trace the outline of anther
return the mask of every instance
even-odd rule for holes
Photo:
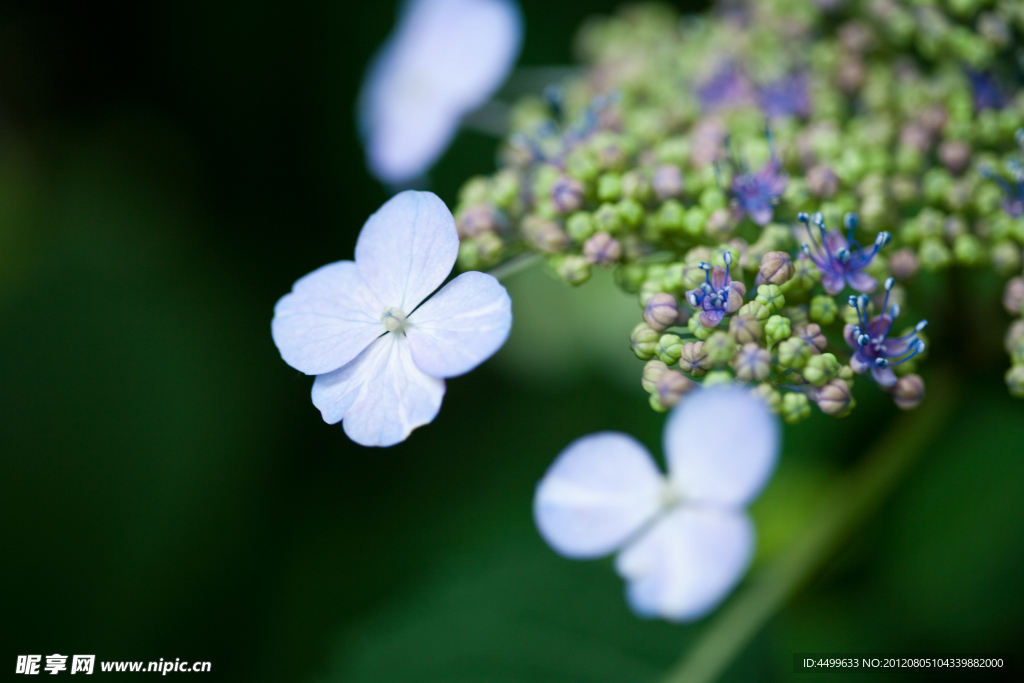
[[[852,212],[847,212],[844,217],[844,225],[847,230],[854,230],[859,224],[859,218],[857,214]]]

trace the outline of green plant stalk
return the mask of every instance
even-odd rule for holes
[[[929,394],[918,410],[899,418],[850,475],[843,477],[804,531],[790,547],[781,553],[738,593],[707,627],[693,647],[677,662],[663,679],[663,683],[710,683],[716,680],[763,626],[825,563],[844,542],[878,507],[908,472],[947,418],[953,405],[953,386],[949,375],[936,373],[929,379]]]

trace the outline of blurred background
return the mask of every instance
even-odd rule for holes
[[[649,410],[627,338],[641,311],[604,278],[572,291],[536,269],[509,280],[517,320],[508,347],[478,371],[451,381],[439,419],[393,449],[363,449],[323,422],[308,398],[311,380],[282,363],[269,334],[273,305],[298,277],[328,262],[351,257],[359,228],[388,195],[366,172],[354,122],[354,104],[364,68],[396,20],[392,2],[0,2],[0,516],[3,676],[11,676],[17,654],[96,653],[98,660],[211,660],[207,681],[656,681],[702,629],[640,620],[628,611],[610,561],[569,562],[543,544],[530,519],[533,488],[557,453],[575,437],[605,428],[631,432],[659,454],[662,417]],[[898,490],[801,594],[770,622],[725,674],[734,681],[789,680],[794,652],[1012,652],[1024,639],[1024,407],[1006,396],[999,348],[979,360],[964,343],[931,360],[958,371],[956,414]],[[862,382],[856,390],[860,407],[848,421],[815,418],[787,432],[781,469],[754,508],[760,531],[759,563],[797,538],[833,482],[897,417],[890,401]],[[520,66],[567,65],[574,31],[591,13],[609,13],[617,2],[523,0],[526,34]],[[432,188],[451,205],[464,178],[493,170],[496,140],[464,130],[432,174]]]

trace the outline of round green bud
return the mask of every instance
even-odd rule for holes
[[[761,383],[752,389],[751,393],[765,401],[769,409],[774,413],[778,413],[782,404],[782,395],[770,383]]]
[[[504,209],[510,208],[518,198],[520,186],[519,179],[516,173],[509,171],[500,171],[493,176],[490,189],[490,193],[491,201],[498,207]]]
[[[1024,340],[1024,319],[1017,319],[1011,323],[1004,338],[1004,346],[1008,354],[1013,354],[1021,340]]]
[[[983,260],[984,254],[982,245],[979,239],[975,236],[971,234],[961,234],[955,238],[953,250],[954,256],[957,262],[961,264],[970,266],[979,264]]]
[[[589,280],[591,273],[591,268],[590,264],[583,256],[573,255],[562,257],[555,257],[559,260],[555,265],[557,274],[566,282],[571,285],[578,286]]]
[[[709,187],[702,191],[699,198],[699,205],[709,213],[718,209],[725,208],[727,204],[726,196],[722,191],[716,187]]]
[[[762,280],[769,285],[779,285],[783,284],[789,280],[795,272],[795,268],[790,257],[786,252],[778,251],[769,251],[761,257],[759,272]]]
[[[479,257],[479,253],[475,239],[469,238],[464,240],[459,244],[458,261],[460,269],[464,271],[475,270],[479,269],[481,265]]]
[[[631,331],[630,341],[631,347],[635,355],[641,360],[645,361],[650,360],[654,357],[658,342],[660,338],[660,333],[652,329],[645,323],[640,323]]]
[[[763,324],[772,315],[767,307],[757,301],[753,301],[745,304],[738,310],[738,314],[749,316]]]
[[[731,245],[723,244],[716,247],[713,251],[710,259],[710,263],[715,266],[725,268],[727,264],[725,254],[728,253],[731,259],[731,268],[736,269],[741,260],[741,254],[738,248]]]
[[[925,173],[922,180],[922,189],[926,200],[933,205],[941,205],[944,201],[953,184],[953,179],[949,172],[943,168],[932,168]]]
[[[645,279],[646,273],[646,268],[640,264],[633,263],[629,264],[625,264],[616,269],[615,274],[616,283],[625,291],[631,293],[637,293]]]
[[[622,219],[614,204],[604,203],[597,210],[593,215],[593,220],[596,230],[613,234],[619,231],[622,227]]]
[[[771,373],[771,354],[756,343],[749,343],[742,346],[731,362],[731,367],[735,370],[737,379],[746,382],[765,380]]]
[[[1000,276],[1006,276],[1019,270],[1021,266],[1021,255],[1020,248],[1010,240],[1006,239],[997,242],[993,244],[990,256],[993,267]]]
[[[807,258],[799,258],[794,263],[794,273],[793,277],[779,287],[783,294],[802,292],[810,290],[821,278],[821,273],[811,260]]]
[[[736,350],[736,344],[732,338],[726,333],[721,331],[716,331],[709,336],[704,345],[706,351],[710,362],[716,365],[720,365],[728,363],[732,358]]]
[[[792,333],[790,320],[780,315],[773,315],[767,319],[764,327],[764,331],[769,345],[773,345],[790,337]]]
[[[922,268],[928,271],[934,272],[942,270],[949,266],[952,261],[952,255],[940,238],[925,238],[921,243],[918,253],[918,259]]]
[[[773,223],[766,226],[763,230],[760,238],[758,242],[765,244],[769,250],[783,250],[789,248],[793,243],[793,238],[791,230],[787,227],[783,225]]]
[[[585,183],[593,182],[598,176],[600,172],[600,167],[594,154],[582,148],[578,148],[569,155],[566,165],[566,170],[569,175]]]
[[[995,213],[1000,210],[1004,199],[1004,194],[1000,187],[994,182],[990,181],[986,181],[980,185],[975,192],[973,198],[973,204],[976,211],[983,216],[988,216]]]
[[[819,355],[813,355],[808,361],[802,372],[803,377],[811,384],[816,387],[821,387],[833,379],[838,377],[841,365],[832,353],[824,353]]]
[[[467,180],[462,186],[459,191],[459,204],[465,206],[488,203],[490,199],[491,189],[490,181],[485,176],[474,176]]]
[[[576,243],[581,244],[591,237],[596,232],[596,228],[590,214],[586,212],[578,212],[571,215],[566,222],[566,230],[569,235]]]
[[[663,230],[667,232],[678,232],[684,230],[684,221],[686,217],[686,211],[682,205],[677,200],[671,199],[662,204],[655,215],[655,223]]]
[[[641,383],[644,390],[651,394],[656,394],[657,390],[657,382],[664,373],[668,371],[668,366],[663,362],[659,360],[650,360],[645,364],[642,375]]]
[[[729,385],[734,383],[734,379],[730,372],[723,370],[708,372],[702,384],[704,388],[709,388],[715,386]]]
[[[687,264],[678,262],[669,265],[662,280],[665,291],[679,295],[683,294],[685,289],[692,288],[687,286],[688,284],[684,279],[687,269]]]
[[[621,187],[623,196],[641,203],[646,201],[651,197],[652,191],[651,182],[645,174],[636,170],[628,172],[622,176]]]
[[[1012,363],[1016,365],[1024,365],[1024,340],[1017,342],[1010,355]]]
[[[657,346],[655,352],[659,359],[665,364],[670,366],[675,364],[679,361],[682,351],[683,343],[680,337],[674,334],[664,334],[660,338]]]
[[[656,412],[663,413],[668,411],[669,407],[662,405],[658,399],[657,394],[652,394],[649,398],[649,404]]]
[[[909,374],[899,378],[891,391],[896,405],[903,410],[909,410],[917,407],[925,397],[925,385],[923,380],[918,374]]]
[[[659,404],[670,408],[676,405],[683,396],[699,386],[699,385],[678,371],[668,370],[661,375],[656,384],[657,396]]]
[[[758,286],[755,301],[766,307],[770,313],[776,313],[782,309],[785,305],[785,298],[779,286],[774,284],[765,284]]]
[[[638,299],[641,306],[645,308],[649,300],[656,294],[663,293],[664,288],[661,279],[649,279],[642,282],[638,295]]]
[[[759,341],[763,331],[763,327],[759,321],[751,315],[743,314],[737,314],[730,319],[729,329],[729,333],[737,343],[741,345]]]
[[[833,379],[814,392],[816,403],[823,413],[837,417],[846,417],[852,410],[855,405],[853,399],[849,385],[843,379]]]
[[[809,417],[811,412],[808,397],[802,393],[794,392],[789,392],[783,395],[781,409],[781,414],[784,420],[789,424],[793,425],[798,423]]]
[[[643,316],[645,322],[654,330],[662,331],[676,324],[679,314],[678,305],[675,298],[670,294],[660,292],[653,295],[647,300]]]
[[[618,200],[622,193],[622,180],[620,175],[616,173],[606,173],[599,176],[597,187],[597,195],[599,200],[607,202]]]
[[[697,342],[688,342],[683,345],[680,352],[680,356],[678,361],[680,369],[690,374],[695,377],[701,377],[713,366],[704,347],[704,342],[699,341]]]
[[[1024,365],[1014,365],[1006,372],[1004,378],[1008,387],[1010,394],[1017,398],[1024,398]]]
[[[778,349],[778,362],[784,368],[797,370],[802,369],[813,355],[810,347],[800,338],[789,338],[780,343]]]
[[[822,325],[829,325],[834,321],[838,313],[838,307],[833,297],[825,295],[819,295],[812,298],[810,305],[809,316],[811,320]]]
[[[688,322],[688,328],[692,335],[700,340],[706,340],[711,335],[712,330],[705,328],[700,324],[698,315],[693,315]]]
[[[623,199],[617,205],[617,209],[621,218],[623,223],[628,227],[635,228],[639,226],[645,217],[643,206],[635,200],[631,199]]]

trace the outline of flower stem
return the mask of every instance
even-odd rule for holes
[[[500,281],[514,274],[526,269],[539,260],[540,255],[535,253],[526,253],[514,257],[490,270],[486,272]]]
[[[850,475],[839,481],[818,512],[793,544],[783,551],[746,585],[710,623],[692,648],[676,663],[665,677],[662,683],[710,683],[717,679],[775,612],[806,583],[862,522],[868,518],[911,468],[924,449],[940,430],[953,405],[953,386],[949,375],[936,373],[929,381],[929,396],[916,411],[900,417]]]

